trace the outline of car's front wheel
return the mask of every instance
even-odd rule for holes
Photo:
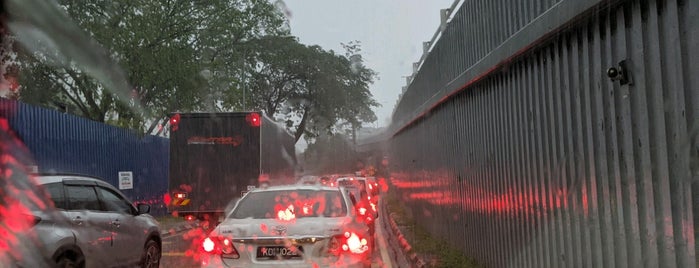
[[[149,240],[144,249],[144,254],[142,258],[142,268],[158,268],[159,266],[161,255],[161,248],[159,244],[154,240]]]

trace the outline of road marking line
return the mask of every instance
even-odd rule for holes
[[[384,235],[383,234],[383,229],[380,222],[376,221],[378,222],[375,222],[376,226],[376,233],[379,238],[378,240],[381,258],[383,262],[383,267],[386,268],[392,268],[392,262],[387,251],[387,248]]]
[[[164,252],[160,255],[162,256],[173,257],[183,257],[187,255],[183,252]]]

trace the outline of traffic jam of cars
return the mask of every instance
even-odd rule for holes
[[[375,226],[378,215],[379,184],[372,178],[351,175],[301,176],[297,184],[259,187],[248,192],[241,198],[234,198],[223,220],[210,230],[199,228],[188,231],[196,234],[188,238],[196,248],[188,258],[195,260],[199,267],[372,267],[377,249]],[[96,177],[67,174],[34,175],[37,186],[44,190],[52,205],[26,212],[33,223],[28,233],[33,235],[33,245],[23,246],[41,254],[40,258],[24,258],[16,260],[12,267],[112,267],[115,263],[122,267],[161,267],[161,261],[164,239],[168,239],[168,230],[162,230],[160,223],[149,214],[150,206],[146,204],[134,204],[113,186]],[[196,220],[186,217],[181,220]]]

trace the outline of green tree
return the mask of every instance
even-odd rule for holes
[[[109,51],[109,58],[121,66],[130,85],[127,94],[115,95],[112,88],[75,64],[74,59],[69,58],[58,68],[51,64],[51,56],[43,49],[32,49],[19,58],[22,75],[20,98],[27,102],[60,108],[94,120],[142,130],[149,133],[167,120],[167,114],[173,111],[183,111],[214,110],[220,107],[220,93],[231,89],[240,65],[230,64],[240,58],[241,50],[249,40],[272,34],[287,34],[283,27],[285,20],[274,4],[264,0],[218,0],[208,1],[160,0],[87,1],[75,0],[62,0],[61,4],[77,24]],[[44,48],[51,43],[43,43]]]
[[[328,134],[340,131],[344,123],[359,126],[364,122],[372,122],[377,119],[371,108],[378,106],[368,89],[377,74],[358,61],[360,51],[358,43],[352,43],[352,55],[339,55],[332,51],[327,51],[318,46],[308,46],[301,44],[294,38],[278,37],[261,38],[250,42],[255,49],[246,53],[245,77],[240,86],[247,88],[251,108],[265,111],[269,116],[284,120],[297,141],[303,136],[312,139],[324,133]],[[226,98],[228,107],[234,107],[239,99],[232,97]],[[240,92],[232,91],[232,96],[239,96]]]

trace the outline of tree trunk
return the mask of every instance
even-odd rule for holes
[[[269,102],[268,102],[266,106],[266,107],[265,111],[267,116],[271,118],[274,118],[274,115],[276,111],[273,104]]]
[[[357,139],[356,134],[357,127],[353,124],[352,125],[352,136],[353,144],[356,148],[357,143]]]
[[[304,113],[302,117],[301,121],[295,132],[295,143],[298,142],[298,141],[305,131],[306,125],[308,120],[309,108],[307,107],[304,108]]]

